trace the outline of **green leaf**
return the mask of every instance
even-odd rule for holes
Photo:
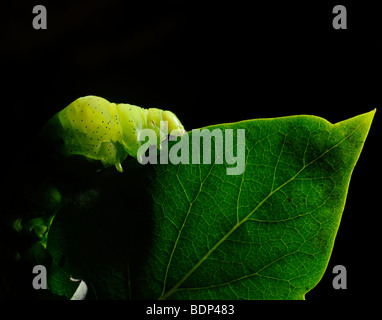
[[[53,260],[48,269],[48,287],[53,293],[71,298],[79,284],[69,277],[84,280],[89,289],[87,299],[300,299],[320,281],[328,263],[344,207],[351,174],[361,151],[374,115],[373,111],[333,125],[321,118],[306,115],[271,119],[252,120],[206,127],[211,133],[214,129],[245,129],[244,173],[235,175],[227,175],[227,168],[238,166],[217,163],[207,164],[159,164],[142,166],[135,159],[125,162],[123,175],[112,168],[99,171],[82,169],[83,163],[77,165],[72,161],[56,179],[63,185],[57,187],[62,193],[62,206],[49,229],[47,249]],[[68,168],[74,168],[75,172],[67,173]],[[236,130],[232,141],[237,142]],[[189,133],[189,137],[196,136],[194,131]],[[171,142],[169,149],[174,146],[177,142]],[[234,156],[238,150],[234,143]],[[214,155],[214,138],[211,144]],[[191,142],[188,150],[194,150]]]
[[[225,164],[205,164],[155,165],[150,188],[154,202],[154,216],[152,244],[148,249],[148,259],[143,267],[144,273],[136,280],[139,284],[139,297],[154,299],[300,299],[320,281],[328,264],[343,211],[351,175],[369,130],[375,110],[336,124],[332,124],[319,117],[302,115],[281,118],[253,120],[207,127],[208,130],[245,129],[245,171],[240,175],[227,175]]]

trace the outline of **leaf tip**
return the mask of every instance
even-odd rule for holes
[[[377,109],[378,108],[374,108],[374,109],[364,114],[366,119],[365,120],[367,121],[368,129],[369,130],[375,114]]]

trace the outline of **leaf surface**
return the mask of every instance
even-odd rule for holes
[[[133,159],[125,173],[121,174],[112,168],[85,178],[80,175],[88,186],[71,198],[53,221],[49,234],[47,248],[53,259],[49,272],[48,286],[54,293],[71,298],[79,283],[70,282],[70,277],[86,281],[89,289],[88,298],[109,299],[302,299],[321,279],[328,264],[344,208],[351,175],[367,136],[375,110],[333,125],[320,117],[302,115],[281,118],[252,120],[206,127],[208,131],[234,129],[233,141],[237,142],[236,129],[245,129],[244,170],[241,174],[227,175],[227,168],[236,166],[212,160],[211,164],[195,164],[162,164],[142,166]],[[195,146],[190,138],[190,152]],[[234,156],[238,147],[233,143]],[[170,150],[177,142],[169,144]],[[214,155],[214,139],[211,144]],[[187,134],[192,138],[194,131]]]
[[[226,175],[226,164],[198,165],[157,165],[150,187],[154,202],[154,212],[153,243],[141,282],[142,297],[158,299],[300,299],[320,281],[328,263],[344,207],[351,174],[359,156],[371,124],[373,111],[333,125],[320,117],[306,115],[271,119],[252,120],[208,127],[211,131],[215,129],[245,129],[245,171],[240,175]]]

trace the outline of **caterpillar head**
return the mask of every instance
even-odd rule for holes
[[[149,108],[147,115],[147,128],[154,130],[159,137],[161,141],[165,140],[167,132],[164,132],[160,125],[160,121],[167,121],[168,128],[167,129],[168,133],[170,133],[175,136],[179,136],[184,135],[185,131],[183,126],[175,114],[170,111],[164,111],[160,109],[154,108]]]
[[[185,134],[185,130],[183,126],[175,114],[170,111],[163,111],[162,113],[162,117],[163,121],[167,121],[168,123],[168,132],[175,136],[183,136],[181,135]]]

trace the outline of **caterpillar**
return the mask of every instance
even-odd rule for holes
[[[55,115],[48,121],[43,130],[45,137],[60,141],[60,152],[65,155],[81,155],[90,160],[100,160],[105,168],[114,165],[118,171],[123,172],[121,164],[129,155],[141,161],[143,153],[147,150],[140,150],[140,146],[145,142],[139,140],[142,129],[151,129],[155,131],[158,141],[157,145],[160,149],[162,142],[167,138],[167,132],[179,136],[185,133],[184,127],[174,113],[155,108],[145,109],[135,105],[110,103],[107,99],[96,96],[86,96],[77,99]],[[167,121],[168,130],[163,130],[160,125],[161,121]]]

